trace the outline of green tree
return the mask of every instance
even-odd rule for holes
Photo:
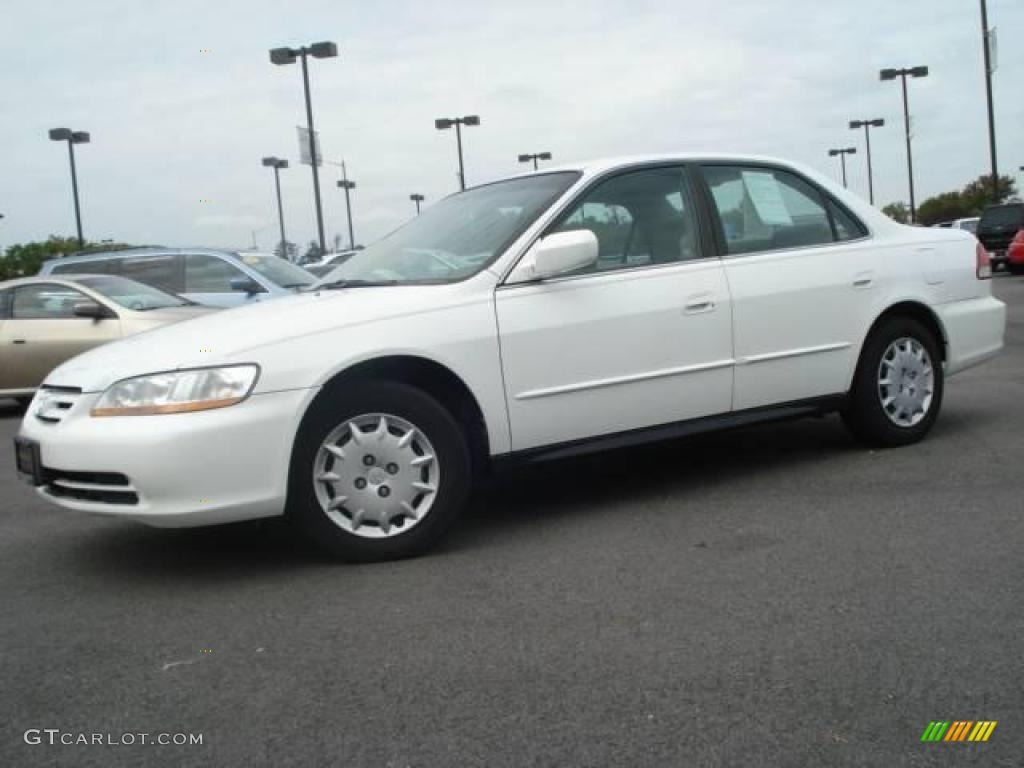
[[[899,223],[905,224],[909,222],[909,209],[902,201],[896,201],[888,204],[881,209],[883,213]]]
[[[926,226],[951,219],[979,216],[986,206],[993,203],[991,178],[988,174],[966,184],[962,190],[943,193],[927,199],[918,207],[918,221]],[[999,200],[1003,201],[1016,194],[1016,186],[1012,177],[1002,175],[998,180]]]
[[[37,274],[43,262],[50,259],[62,257],[80,251],[99,251],[120,250],[131,246],[121,243],[86,243],[84,248],[80,249],[76,238],[51,235],[47,240],[10,245],[0,257],[0,281]]]
[[[304,255],[304,260],[308,261],[311,260],[317,260],[323,256],[323,251],[320,247],[318,241],[310,241],[310,242]]]

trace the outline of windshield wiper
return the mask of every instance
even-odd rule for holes
[[[330,290],[361,287],[376,287],[397,285],[399,281],[394,279],[382,280],[346,279],[341,279],[317,286],[315,290],[326,289]]]

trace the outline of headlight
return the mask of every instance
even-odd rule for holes
[[[102,395],[89,414],[95,417],[130,415],[147,415],[188,412],[226,407],[237,403],[246,398],[255,384],[259,371],[258,365],[247,364],[235,366],[175,371],[146,375],[123,380],[111,385]]]

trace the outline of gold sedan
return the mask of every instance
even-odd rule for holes
[[[22,278],[0,283],[0,397],[13,397],[25,403],[53,368],[87,349],[160,326],[200,316],[217,310],[196,305],[182,298],[129,279],[111,275],[64,275]]]

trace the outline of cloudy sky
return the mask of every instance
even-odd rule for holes
[[[547,150],[564,162],[611,155],[678,150],[742,151],[793,158],[838,175],[827,148],[853,144],[861,150],[849,166],[850,186],[867,197],[861,133],[847,129],[849,118],[886,118],[872,138],[877,204],[907,198],[899,85],[877,81],[879,67],[928,64],[932,76],[911,83],[917,199],[960,186],[988,169],[979,12],[976,0],[801,0],[518,2],[479,0],[276,1],[102,0],[79,2],[3,0],[0,57],[0,214],[0,246],[74,231],[66,150],[46,138],[49,127],[91,131],[92,143],[78,150],[85,236],[141,243],[245,246],[253,239],[266,250],[277,240],[272,174],[259,163],[262,155],[286,156],[294,167],[281,173],[288,238],[306,244],[316,232],[310,168],[299,165],[295,125],[305,123],[300,70],[270,65],[267,49],[333,39],[341,57],[311,62],[315,117],[327,161],[345,159],[357,186],[354,207],[357,241],[370,242],[412,215],[411,192],[436,200],[457,188],[455,136],[432,128],[437,116],[478,113],[483,123],[465,134],[467,179],[470,184],[518,172],[517,153]],[[1022,0],[989,0],[990,23],[999,27],[999,68],[995,78],[998,148],[1004,173],[1024,165],[1024,47],[1012,44],[1024,33]],[[327,165],[321,179],[328,239],[345,231],[344,203],[335,166]]]

